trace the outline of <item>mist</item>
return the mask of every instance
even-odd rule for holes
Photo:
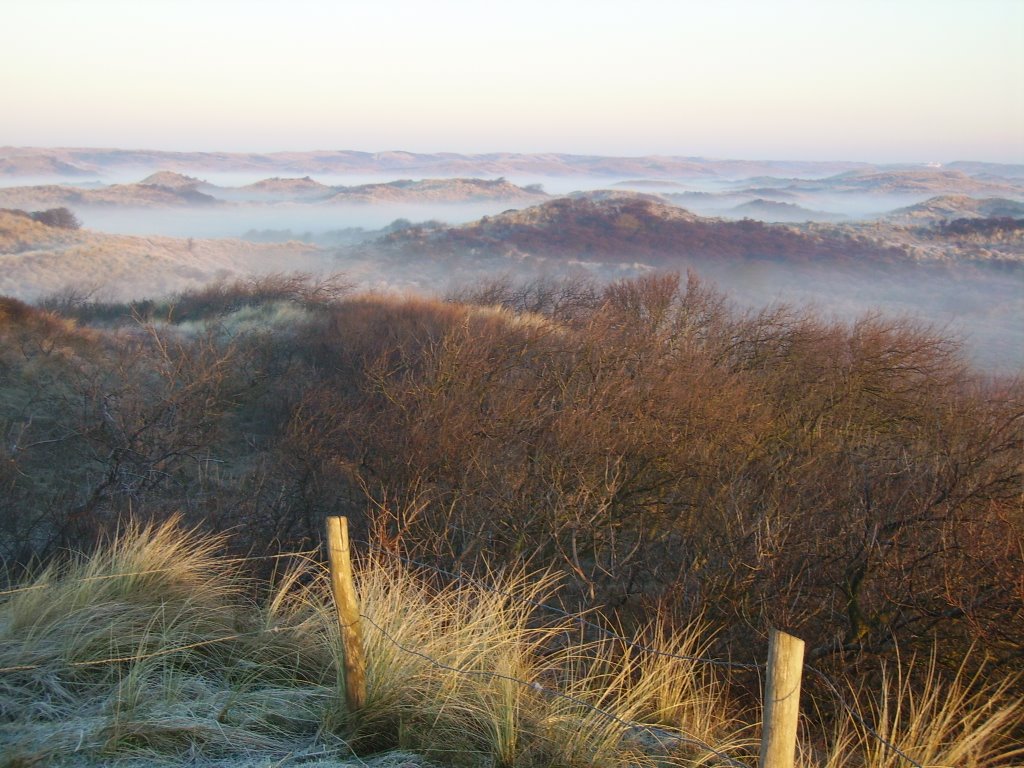
[[[263,205],[236,205],[211,208],[186,208],[164,209],[142,208],[80,208],[75,211],[84,226],[101,231],[135,235],[159,235],[175,237],[229,238],[245,237],[248,232],[267,230],[291,231],[297,239],[307,239],[314,242],[333,231],[351,228],[379,230],[399,219],[419,222],[435,220],[450,224],[458,224],[475,220],[483,216],[496,214],[511,207],[507,202],[427,204],[301,204],[279,203]]]
[[[823,317],[848,324],[868,314],[879,314],[920,324],[961,343],[965,359],[980,370],[1004,376],[1024,372],[1024,271],[965,265],[911,265],[888,268],[883,271],[774,263],[768,260],[754,264],[711,263],[682,260],[658,270],[628,260],[615,264],[571,260],[561,263],[548,260],[527,261],[507,259],[482,262],[420,260],[382,263],[338,256],[338,266],[365,287],[375,290],[424,293],[434,295],[458,295],[471,285],[500,278],[520,285],[539,280],[590,279],[600,285],[619,279],[628,279],[663,271],[691,272],[720,289],[739,311],[757,311],[785,306],[796,312],[811,310]]]
[[[1024,189],[1009,168],[1004,176],[994,176],[990,166],[978,177],[915,167],[901,177],[899,169],[869,169],[887,183],[857,187],[866,177],[823,164],[796,177],[741,176],[731,161],[718,166],[707,160],[708,169],[682,175],[644,174],[641,162],[635,175],[582,173],[508,173],[501,178],[535,197],[523,200],[477,199],[469,201],[353,202],[316,199],[317,186],[306,200],[286,199],[289,190],[265,192],[248,186],[268,179],[268,170],[214,170],[181,166],[174,171],[192,179],[172,178],[172,187],[155,187],[172,193],[176,182],[209,196],[204,204],[69,204],[84,226],[102,240],[103,233],[133,238],[80,248],[76,256],[39,254],[5,262],[0,288],[31,299],[62,286],[82,281],[84,272],[103,295],[122,299],[148,297],[250,273],[299,270],[320,274],[342,271],[358,289],[443,295],[498,276],[517,281],[580,276],[602,283],[649,273],[653,268],[625,254],[620,263],[588,261],[585,255],[563,259],[534,257],[506,258],[491,254],[437,255],[428,247],[401,256],[373,244],[389,229],[427,221],[455,226],[543,202],[537,187],[550,197],[600,190],[649,195],[702,216],[770,221],[869,222],[969,182],[974,194],[1005,194],[1009,199],[1024,200]],[[753,310],[769,305],[813,306],[820,313],[846,322],[869,312],[913,318],[963,340],[967,358],[983,369],[1005,373],[1024,370],[1024,272],[1014,262],[1002,268],[978,262],[913,264],[897,267],[849,269],[776,260],[769,253],[764,260],[733,263],[723,260],[659,260],[658,268],[692,270],[719,286],[737,306]],[[119,183],[126,200],[155,188],[137,185],[157,168],[113,166],[98,177],[0,176],[0,193],[17,194],[14,188],[57,183],[72,190],[104,190]],[[308,181],[336,189],[394,182],[403,175],[385,173],[309,173]],[[437,173],[430,178],[467,179],[471,174]],[[297,173],[273,177],[279,180],[303,181]],[[230,243],[224,239],[246,239],[253,244]],[[492,182],[500,174],[476,174]],[[98,253],[106,267],[94,269]],[[176,238],[179,242],[149,240],[145,238]]]

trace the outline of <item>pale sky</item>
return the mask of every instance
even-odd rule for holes
[[[184,150],[259,151],[333,149],[475,152],[503,151],[630,155],[660,154],[761,159],[832,159],[923,162],[965,159],[1024,163],[1024,0],[703,0],[511,0],[502,3],[464,0],[287,0],[4,0],[0,20],[0,146],[92,146]]]

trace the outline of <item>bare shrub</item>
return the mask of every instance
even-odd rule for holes
[[[42,211],[38,211],[31,214],[32,219],[45,225],[65,229],[76,230],[81,227],[81,223],[75,214],[67,208],[62,207]]]

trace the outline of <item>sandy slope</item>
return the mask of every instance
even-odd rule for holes
[[[112,299],[126,299],[160,295],[196,286],[217,278],[282,271],[329,272],[335,264],[330,255],[314,246],[302,243],[261,244],[235,239],[195,239],[110,235],[87,230],[70,231],[48,227],[10,213],[0,212],[0,294],[29,300],[70,287],[97,291],[97,296]]]

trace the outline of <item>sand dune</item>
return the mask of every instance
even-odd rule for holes
[[[112,235],[86,230],[66,230],[46,226],[9,212],[0,211],[0,294],[29,300],[70,287],[92,291],[105,298],[125,299],[159,295],[201,285],[214,279],[281,271],[328,272],[334,263],[330,255],[315,246],[297,242],[264,244],[235,239],[198,239]]]

